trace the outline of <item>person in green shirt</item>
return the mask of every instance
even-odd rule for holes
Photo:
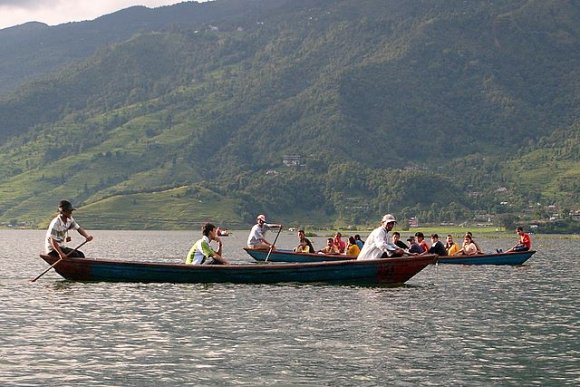
[[[202,238],[195,242],[191,248],[186,258],[185,264],[230,264],[227,260],[222,257],[222,242],[218,235],[216,226],[210,223],[207,223],[202,226]],[[212,240],[218,242],[218,250],[214,251],[209,245]]]

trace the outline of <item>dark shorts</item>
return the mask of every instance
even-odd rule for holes
[[[78,250],[75,250],[74,253],[72,248],[65,247],[61,247],[61,249],[64,253],[70,257],[76,257],[85,258],[85,257],[84,253]],[[53,250],[48,255],[59,257],[57,252]]]
[[[513,249],[513,251],[527,251],[530,249],[527,246],[523,245],[519,244],[521,245],[516,245]]]

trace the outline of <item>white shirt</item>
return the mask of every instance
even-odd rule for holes
[[[55,240],[60,247],[65,242],[66,234],[69,229],[78,230],[80,227],[72,217],[67,218],[66,222],[63,221],[60,215],[59,215],[53,219],[50,224],[47,231],[45,241],[45,250],[47,254],[51,252],[53,248],[50,241],[51,239]]]
[[[382,225],[371,232],[364,244],[363,248],[357,258],[357,260],[379,259],[386,251],[390,256],[398,247],[388,241],[391,239],[389,237],[388,232]]]
[[[265,223],[261,226],[258,224],[254,225],[251,230],[247,241],[247,245],[250,246],[256,245],[262,243],[263,238],[264,240],[264,235],[266,231],[270,230],[273,226],[270,224]]]
[[[211,257],[215,252],[210,246],[210,241],[209,237],[204,235],[203,237],[194,244],[190,250],[186,259],[186,263],[191,264],[197,265],[201,265],[206,259]]]

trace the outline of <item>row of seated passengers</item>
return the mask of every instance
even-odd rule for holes
[[[410,254],[423,254],[454,255],[458,254],[473,255],[482,253],[481,249],[473,240],[471,232],[465,234],[463,245],[461,246],[454,242],[452,235],[448,235],[445,245],[440,241],[437,234],[431,234],[431,247],[425,240],[423,232],[418,232],[413,236],[407,238],[408,245],[401,241],[401,236],[399,232],[394,232],[392,236],[392,243]],[[317,251],[314,248],[311,241],[306,237],[303,230],[298,230],[299,245],[294,248],[294,252],[309,253],[315,253],[333,255],[337,255],[342,254],[350,256],[358,256],[364,244],[359,235],[351,236],[348,238],[348,242],[343,241],[341,233],[337,232],[334,237],[328,238],[325,247]]]

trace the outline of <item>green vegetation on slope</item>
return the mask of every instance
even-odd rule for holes
[[[506,213],[546,220],[553,214],[537,210],[537,203],[570,210],[578,210],[578,110],[574,80],[578,77],[577,6],[556,1],[502,1],[489,4],[451,1],[428,3],[371,0],[250,2],[261,12],[234,14],[238,1],[216,1],[213,18],[164,30],[152,29],[103,48],[84,61],[62,69],[58,74],[31,82],[0,100],[0,222],[17,220],[43,226],[60,198],[69,198],[90,214],[88,227],[117,228],[182,228],[208,220],[234,225],[251,221],[261,211],[291,221],[342,225],[374,223],[384,211],[393,211],[402,217],[417,216],[424,221],[455,221]]]

